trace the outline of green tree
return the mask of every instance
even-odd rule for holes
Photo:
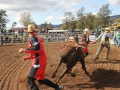
[[[31,13],[26,11],[24,12],[22,12],[20,18],[20,23],[21,21],[24,25],[25,26],[27,27],[29,23],[30,24],[34,22],[33,21],[31,18]]]
[[[4,11],[6,10],[0,9],[0,31],[3,32],[3,31],[6,27],[6,24],[9,20],[7,18],[8,15],[6,13],[8,12]]]
[[[110,15],[112,12],[113,11],[109,9],[109,4],[105,4],[104,6],[103,4],[99,10],[98,15],[97,13],[97,18],[101,18],[99,20],[99,24],[103,27],[109,26],[111,21]]]
[[[114,21],[116,22],[120,22],[120,18],[119,18]]]
[[[35,22],[34,21],[29,24],[34,24],[35,26],[35,28],[39,28]]]
[[[101,18],[96,18],[95,16],[93,23],[93,27],[96,28],[101,27],[100,22],[99,23],[100,19]]]
[[[77,26],[79,29],[83,29],[85,25],[85,9],[86,8],[82,7],[77,11],[76,15],[78,19],[78,23],[80,24],[77,24]]]
[[[76,23],[77,25],[76,20],[74,20],[70,22],[70,26],[72,29],[76,29],[77,27]]]
[[[85,27],[89,28],[93,28],[94,22],[93,24],[94,20],[94,15],[90,12],[88,13],[86,13],[85,18],[86,18],[85,22],[85,26],[84,29]]]
[[[15,22],[13,22],[12,27],[16,26],[18,24]]]
[[[66,23],[62,25],[61,28],[61,29],[66,30],[67,30],[67,24]]]
[[[43,29],[45,29],[47,25],[47,22],[46,22],[42,24],[41,24],[40,28]]]
[[[65,19],[63,19],[63,22],[67,25],[67,29],[70,30],[73,26],[72,25],[74,24],[71,24],[71,21],[74,21],[74,14],[73,16],[72,12],[66,12],[64,13]]]

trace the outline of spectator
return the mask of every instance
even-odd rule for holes
[[[8,40],[8,36],[6,36],[5,39],[5,43],[7,46]]]
[[[114,30],[114,45],[118,47],[120,46],[120,29],[116,30]]]

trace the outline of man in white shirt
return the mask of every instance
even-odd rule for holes
[[[110,50],[110,45],[109,38],[112,39],[113,37],[111,33],[110,32],[110,28],[106,28],[104,33],[103,33],[94,41],[96,42],[101,39],[100,43],[100,47],[98,49],[96,53],[96,55],[94,59],[95,62],[98,58],[99,60],[99,56],[103,48],[106,47],[107,48],[107,52],[105,58],[108,59],[108,57]]]

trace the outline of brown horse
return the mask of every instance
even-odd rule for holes
[[[62,63],[65,63],[66,64],[66,68],[64,72],[62,74],[58,79],[56,82],[57,84],[62,77],[63,79],[63,76],[67,73],[75,66],[78,61],[81,62],[82,66],[82,68],[85,72],[86,75],[90,75],[89,74],[86,70],[84,59],[83,53],[81,48],[85,48],[83,46],[78,44],[74,37],[69,37],[67,41],[64,42],[64,48],[62,48],[60,52],[58,57],[59,61],[60,61],[58,66],[52,75],[52,79],[53,78],[55,77],[58,70],[58,69]]]

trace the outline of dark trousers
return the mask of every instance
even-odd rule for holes
[[[28,78],[28,84],[30,85],[30,89],[33,90],[39,90],[39,89],[36,84],[35,82],[36,78],[35,80],[34,76],[37,70],[37,68],[32,67],[30,70],[30,71],[27,78]],[[40,84],[44,84],[53,88],[57,88],[60,87],[56,84],[55,84],[51,81],[47,79],[43,79],[45,80],[37,80]]]
[[[54,88],[58,88],[59,86],[56,84],[55,84],[51,81],[47,79],[43,79],[45,80],[37,80],[40,84],[44,84],[50,87]],[[28,77],[28,84],[30,85],[30,89],[33,90],[31,89],[35,90],[39,90],[39,89],[35,82],[35,79],[33,78]]]

